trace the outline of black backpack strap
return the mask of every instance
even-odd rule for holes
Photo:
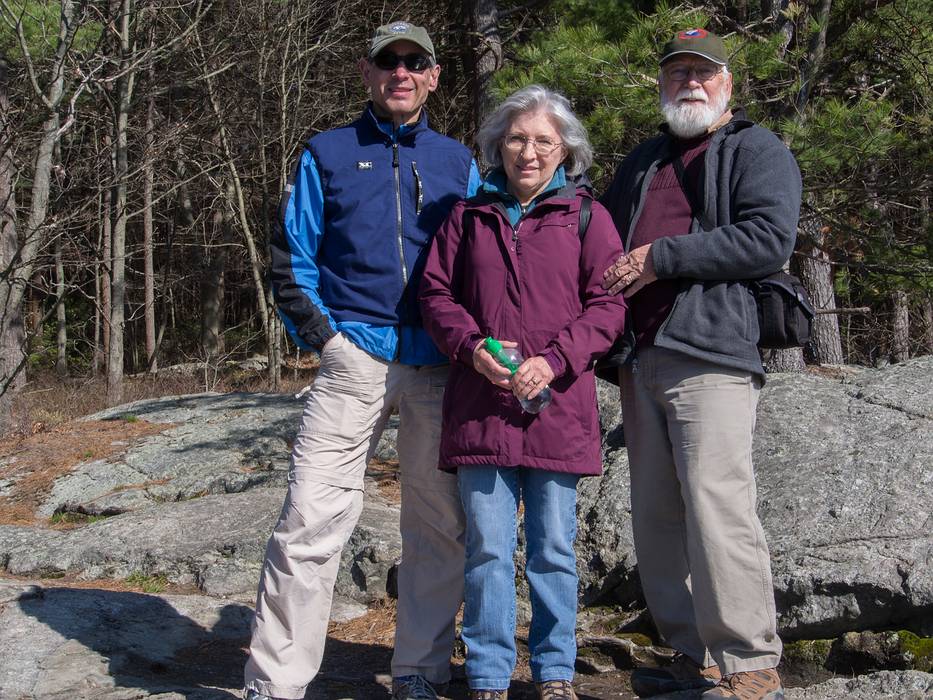
[[[579,215],[578,234],[582,244],[584,238],[591,218],[592,200],[588,197],[582,197]]]

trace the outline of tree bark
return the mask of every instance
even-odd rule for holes
[[[3,289],[0,296],[8,302],[0,308],[0,434],[8,432],[12,425],[13,398],[24,382],[24,375],[18,371],[24,357],[25,339],[21,305],[9,304],[12,295],[10,271],[15,264],[19,248],[15,194],[16,168],[11,154],[14,134],[7,91],[8,68],[5,60],[0,56],[0,269],[3,273],[0,282]]]
[[[144,273],[144,313],[146,360],[148,372],[155,374],[158,370],[156,352],[154,274],[153,255],[154,251],[153,234],[153,198],[155,153],[154,142],[154,127],[155,100],[151,96],[148,101],[146,118],[144,180],[143,185],[143,251]]]
[[[815,308],[825,310],[833,310],[837,308],[835,297],[833,268],[826,247],[826,233],[819,218],[815,218],[801,224],[801,229],[805,232],[804,243],[801,247],[801,255],[794,257],[801,279],[808,291]],[[823,365],[837,365],[845,363],[837,314],[818,314],[814,320],[812,338],[809,348],[814,362]]]
[[[25,365],[26,352],[22,316],[22,306],[28,282],[33,273],[38,252],[45,240],[44,226],[48,209],[51,170],[55,145],[58,141],[60,123],[58,110],[65,90],[65,62],[76,31],[74,0],[62,0],[56,48],[52,61],[46,92],[35,95],[46,106],[46,115],[41,127],[31,180],[30,205],[21,246],[16,235],[16,226],[10,224],[6,210],[3,215],[4,239],[0,244],[5,280],[0,286],[0,352],[3,356],[0,360],[0,405],[0,422],[6,416],[8,425],[12,395],[21,384],[20,373]],[[9,119],[9,105],[3,108],[2,128],[4,132],[0,152],[4,159],[9,157],[9,147],[13,136]],[[11,189],[4,201],[4,207],[15,206]],[[38,91],[38,82],[33,82],[33,88]],[[0,91],[7,98],[5,86]],[[13,164],[6,162],[4,169]],[[30,71],[35,69],[30,62]],[[27,55],[24,60],[31,61]]]
[[[796,100],[796,106],[798,114],[803,114],[804,110],[808,104],[812,87],[820,70],[826,46],[826,37],[832,0],[821,0],[818,17],[816,17],[817,27],[810,40],[805,66],[801,73],[801,85]]]
[[[907,292],[903,290],[896,290],[892,295],[892,309],[893,313],[892,330],[892,345],[891,358],[894,363],[904,362],[910,357],[909,334],[910,329],[909,318],[909,302]]]
[[[57,329],[57,349],[56,372],[59,377],[67,377],[69,373],[67,355],[67,318],[64,300],[65,292],[64,267],[62,257],[62,239],[59,235],[55,241],[54,253],[56,280],[55,285],[56,293],[55,297]]]
[[[111,296],[112,270],[112,228],[113,217],[111,177],[114,171],[113,156],[113,144],[111,136],[107,134],[104,138],[103,145],[108,155],[107,160],[108,166],[107,177],[102,179],[103,189],[101,196],[102,200],[101,231],[101,260],[100,273],[101,295],[101,325],[103,364],[105,372],[109,361],[111,337],[111,318],[112,300]]]
[[[786,372],[803,372],[806,368],[803,356],[802,348],[791,348],[787,349],[776,349],[763,351],[763,363],[767,373]]]
[[[111,334],[107,376],[107,403],[111,406],[121,403],[123,395],[125,317],[124,313],[125,287],[128,159],[128,124],[130,105],[136,76],[130,66],[135,54],[131,34],[131,27],[134,10],[134,0],[122,0],[120,22],[120,67],[122,74],[117,83],[117,107],[115,115],[114,160],[115,165],[114,216],[112,251],[112,304],[110,318]]]
[[[924,326],[922,340],[924,352],[927,354],[933,354],[933,298],[928,294],[922,298],[921,305],[921,310]]]
[[[203,47],[200,43],[200,35],[196,30],[195,37],[199,44],[209,101],[218,124],[218,134],[226,165],[233,188],[232,197],[229,203],[237,214],[238,220],[246,245],[249,256],[257,307],[266,343],[270,388],[277,391],[280,374],[275,361],[276,340],[274,336],[275,330],[270,320],[271,309],[263,280],[263,265],[248,218],[246,200],[234,153],[230,143],[222,112],[209,70]]]
[[[229,203],[233,198],[229,181],[224,181],[221,186],[224,191],[218,201],[223,204],[215,208],[213,219],[215,238],[219,240],[219,245],[208,244],[203,252],[204,262],[202,266],[201,297],[202,322],[201,327],[201,343],[206,363],[211,365],[215,364],[225,351],[223,334],[224,326],[224,303],[225,283],[224,276],[226,267],[227,247],[233,238],[231,209]]]
[[[496,105],[492,93],[492,80],[495,73],[502,64],[502,46],[498,23],[498,9],[496,0],[478,0],[469,4],[472,8],[472,19],[475,39],[474,54],[475,77],[474,86],[474,113],[476,126],[479,127]]]

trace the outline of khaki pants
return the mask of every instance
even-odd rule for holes
[[[463,541],[464,520],[454,475],[437,470],[442,400],[448,367],[412,367],[373,358],[339,334],[324,347],[319,373],[307,401],[293,450],[288,491],[280,518],[269,540],[258,593],[249,658],[245,670],[245,687],[273,697],[299,699],[320,668],[335,581],[342,551],[362,511],[364,470],[393,408],[399,411],[398,448],[402,483],[401,530],[402,541],[396,643],[392,666],[393,676],[420,674],[437,684],[449,680],[449,662],[455,635],[454,618],[462,600],[464,560]]]
[[[652,347],[638,353],[636,364],[622,369],[623,420],[630,465],[633,528],[638,567],[648,605],[658,628],[668,644],[706,666],[716,663],[724,674],[777,666],[782,647],[777,631],[769,555],[762,527],[756,513],[756,490],[751,454],[759,387],[758,380],[749,373],[698,360],[670,350]]]

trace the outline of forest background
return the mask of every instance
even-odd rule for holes
[[[77,411],[117,404],[139,395],[179,390],[158,368],[195,362],[194,390],[236,387],[226,366],[259,354],[269,360],[249,388],[280,391],[305,363],[277,320],[266,282],[269,223],[305,138],[358,117],[366,101],[356,66],[376,25],[405,18],[430,29],[443,69],[439,91],[428,101],[431,126],[471,145],[478,124],[500,97],[533,81],[567,94],[588,128],[597,157],[591,176],[599,194],[626,152],[657,130],[657,49],[679,29],[700,25],[725,36],[735,80],[734,101],[783,138],[801,164],[805,200],[791,269],[803,279],[819,309],[813,341],[803,350],[777,351],[766,358],[771,369],[798,370],[810,365],[881,364],[933,352],[933,225],[929,214],[933,152],[933,10],[917,0],[727,0],[697,3],[595,0],[445,0],[387,3],[323,0],[0,0],[0,432],[31,430]]]

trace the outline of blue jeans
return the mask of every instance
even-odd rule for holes
[[[515,665],[515,573],[513,557],[517,542],[517,511],[520,500],[524,502],[524,522],[526,541],[525,575],[529,583],[532,614],[529,642],[533,680],[538,683],[553,680],[572,680],[576,655],[575,632],[578,582],[573,544],[576,533],[576,487],[579,475],[519,467],[469,466],[458,468],[459,487],[466,518],[466,551],[464,609],[462,637],[467,648],[466,673],[471,689],[507,690]]]

